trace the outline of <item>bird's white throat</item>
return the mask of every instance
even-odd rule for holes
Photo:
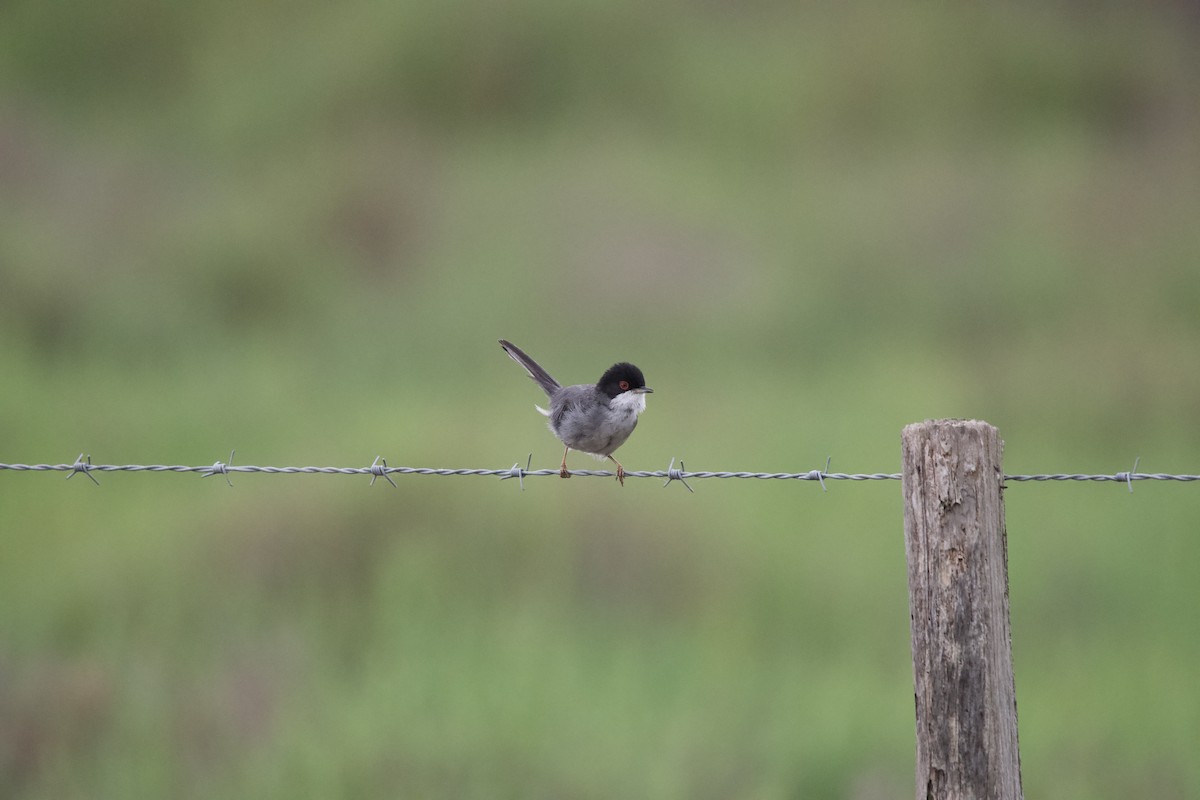
[[[618,411],[630,412],[635,415],[642,413],[646,408],[646,396],[644,392],[628,391],[618,395],[610,400],[610,407]]]

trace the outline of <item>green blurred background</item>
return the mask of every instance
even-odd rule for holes
[[[588,382],[619,358],[640,364],[656,392],[621,460],[630,469],[783,470],[898,471],[900,427],[932,416],[982,417],[1001,428],[1008,472],[1059,472],[1200,471],[1200,18],[1191,4],[831,4],[511,0],[507,2],[9,2],[0,22],[0,461],[193,464],[236,456],[243,464],[364,466],[378,453],[397,466],[556,466],[560,450],[532,406],[540,394],[495,343],[510,337],[565,382]],[[235,475],[232,490],[220,478],[116,473],[64,482],[62,473],[0,473],[0,796],[17,798],[240,797],[569,798],[900,798],[913,796],[913,706],[899,484],[696,481],[696,494],[646,481],[528,479],[398,477],[398,489],[360,477]],[[1200,797],[1199,487],[1192,484],[1013,484],[1007,495],[1013,636],[1025,790],[1033,798]]]

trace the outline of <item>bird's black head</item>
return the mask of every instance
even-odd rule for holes
[[[620,362],[609,368],[597,383],[597,388],[611,399],[625,392],[636,392],[643,393],[654,392],[651,388],[647,387],[642,371],[634,365],[627,362]]]

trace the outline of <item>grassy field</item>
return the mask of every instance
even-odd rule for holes
[[[13,3],[0,14],[0,461],[204,464],[229,456],[244,464],[365,466],[379,453],[394,466],[556,466],[560,449],[532,407],[540,394],[495,343],[511,338],[566,383],[590,381],[616,359],[637,362],[655,391],[637,432],[619,454],[627,469],[762,470],[898,471],[901,426],[930,417],[981,417],[1001,428],[1008,472],[1149,471],[1200,473],[1200,21],[1184,7],[891,7],[858,1],[823,10],[770,3],[383,3]],[[397,477],[398,489],[360,477],[235,475],[233,479],[114,473],[99,479],[0,471],[0,796],[27,799],[162,797],[651,798],[892,798],[913,796],[913,712],[901,503],[898,484],[696,481],[694,494],[647,480],[527,479]],[[1029,797],[1200,796],[1199,489],[1197,485],[1016,484],[1006,491],[1014,652],[1024,786]]]

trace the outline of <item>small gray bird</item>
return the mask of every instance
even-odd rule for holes
[[[646,386],[643,374],[639,368],[627,362],[620,362],[609,368],[595,385],[582,384],[564,387],[518,347],[503,339],[498,342],[509,356],[519,363],[548,396],[550,401],[548,410],[535,405],[539,412],[548,417],[550,429],[565,446],[560,472],[562,478],[572,477],[566,466],[567,453],[572,449],[614,461],[617,467],[617,478],[623,487],[625,471],[612,454],[626,441],[636,426],[638,415],[647,408],[645,395],[654,391]]]

